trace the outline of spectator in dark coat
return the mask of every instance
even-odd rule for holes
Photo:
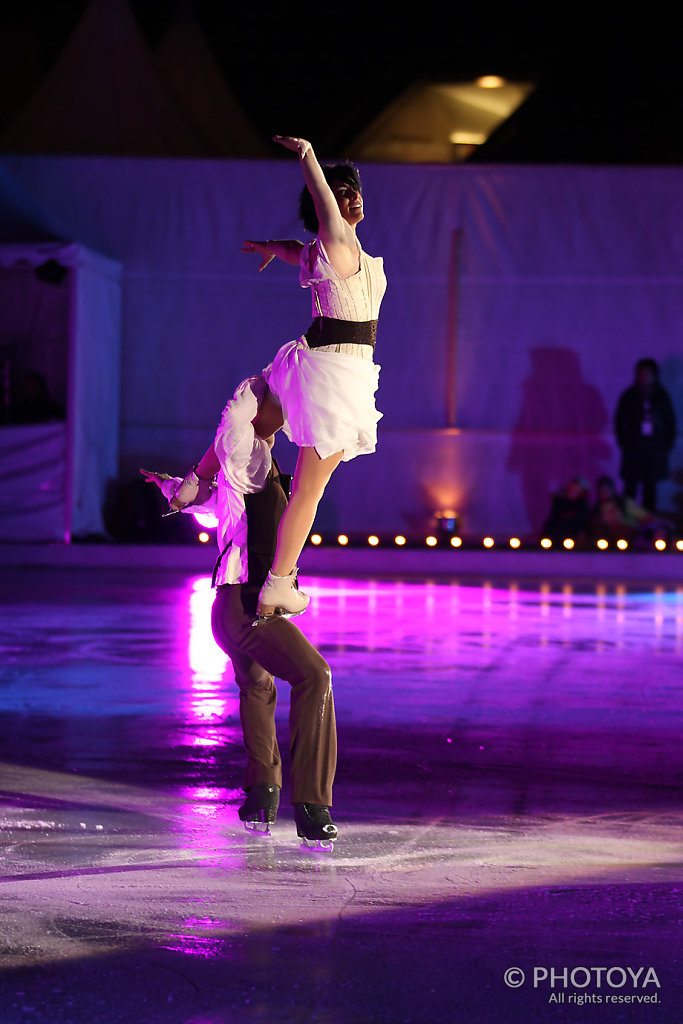
[[[622,455],[620,475],[624,483],[624,497],[636,498],[638,487],[642,485],[641,503],[647,510],[656,511],[656,486],[658,482],[667,478],[669,474],[669,455],[676,438],[676,419],[669,395],[659,382],[659,371],[657,363],[652,359],[641,359],[635,366],[635,383],[622,393],[618,403],[615,418],[615,432]]]

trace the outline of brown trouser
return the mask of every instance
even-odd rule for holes
[[[254,626],[255,596],[247,586],[227,585],[218,589],[212,612],[212,630],[216,641],[231,659],[240,693],[240,715],[247,758],[244,787],[260,783],[282,784],[281,760],[276,737],[274,717],[277,697],[273,676],[284,680],[291,685],[289,726],[290,736],[290,791],[292,803],[308,803],[331,806],[337,752],[336,727],[330,668],[324,659],[290,620],[278,617]]]

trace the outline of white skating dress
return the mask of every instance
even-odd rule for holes
[[[376,410],[374,399],[380,368],[372,359],[373,346],[346,343],[310,348],[305,335],[282,346],[271,364],[262,371],[271,392],[282,406],[285,434],[299,447],[314,447],[321,459],[343,450],[343,461],[375,451],[377,437],[376,425],[382,414]],[[359,245],[360,270],[349,278],[341,278],[330,264],[322,242],[318,240],[303,247],[300,263],[300,282],[302,287],[312,287],[313,317],[354,322],[362,327],[368,327],[377,319],[386,284],[382,258],[368,256]]]

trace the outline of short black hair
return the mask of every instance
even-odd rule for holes
[[[347,161],[343,163],[322,165],[322,170],[326,181],[330,184],[334,181],[350,185],[354,189],[361,191],[361,184],[358,170],[351,162]],[[299,216],[303,223],[305,228],[314,235],[318,233],[319,223],[312,196],[307,186],[304,186],[299,196]]]

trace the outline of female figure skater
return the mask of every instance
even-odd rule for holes
[[[300,286],[312,288],[314,322],[302,337],[283,346],[263,373],[269,387],[253,425],[259,436],[267,437],[281,427],[299,449],[291,496],[279,527],[275,560],[259,595],[258,616],[266,619],[276,614],[295,615],[305,611],[310,598],[296,588],[296,564],[312,526],[325,487],[338,463],[375,450],[378,413],[373,402],[380,369],[373,361],[377,319],[386,284],[382,259],[370,257],[362,250],[355,231],[364,215],[361,187],[356,169],[346,164],[321,167],[309,141],[300,138],[275,136],[275,140],[298,155],[306,184],[300,196],[300,212],[305,227],[317,236],[307,246],[296,240],[244,241],[242,251],[261,254],[261,271],[276,257],[300,268]],[[215,476],[219,463],[210,449],[190,477],[186,477],[171,504],[177,509],[193,498],[194,479]]]

